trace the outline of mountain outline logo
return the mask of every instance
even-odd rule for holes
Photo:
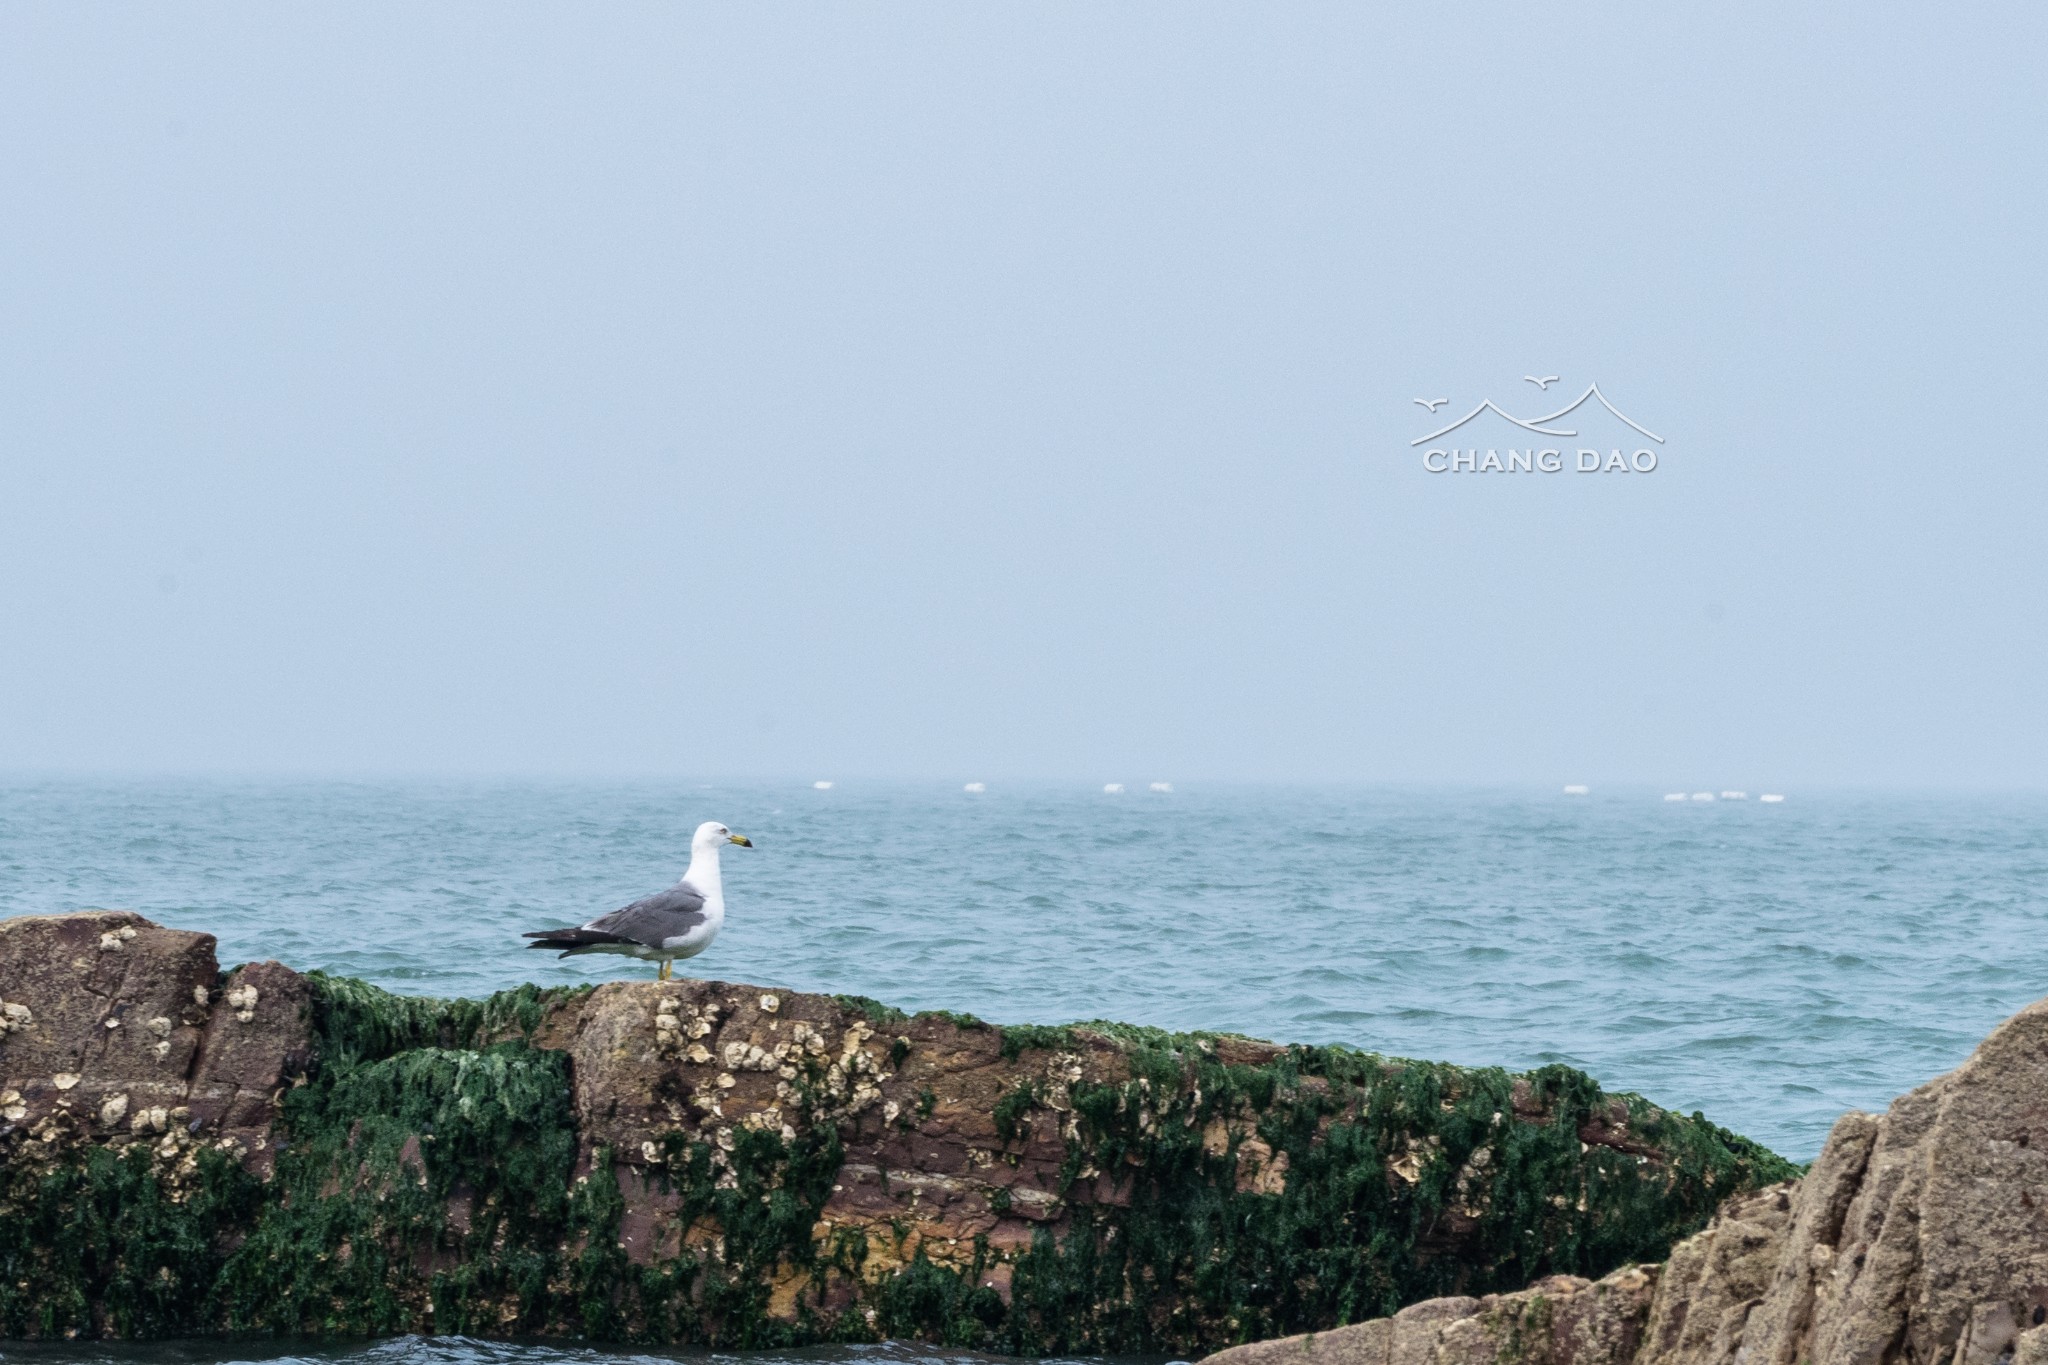
[[[1513,424],[1540,435],[1575,438],[1579,433],[1576,429],[1552,429],[1546,425],[1569,415],[1589,400],[1596,398],[1609,413],[1640,434],[1663,445],[1665,439],[1631,419],[1613,404],[1600,389],[1597,382],[1592,382],[1575,400],[1552,413],[1529,419],[1515,417],[1488,398],[1463,416],[1445,426],[1412,441],[1411,447],[1435,440],[1464,425],[1489,410]],[[1434,413],[1435,405],[1417,398],[1416,403],[1422,403]],[[1549,382],[1558,382],[1557,376],[1550,376]],[[1548,382],[1538,386],[1547,391]],[[1448,400],[1434,400],[1439,404]]]

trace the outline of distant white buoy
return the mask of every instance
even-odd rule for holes
[[[1667,802],[1682,802],[1688,799],[1684,792],[1678,792],[1676,793],[1668,793],[1662,799]]]
[[[1174,790],[1173,785],[1169,782],[1158,782],[1156,781],[1149,784],[1149,788],[1152,792],[1159,793],[1170,793]]]
[[[1764,803],[1780,803],[1784,802],[1785,798],[1782,794],[1764,794],[1758,799]]]
[[[815,790],[824,791],[833,789],[834,783],[830,780],[821,780],[815,781],[812,785]]]
[[[1125,790],[1124,784],[1118,783],[1107,783],[1102,789],[1105,794],[1122,794]]]
[[[1747,793],[1743,791],[1723,791],[1718,794],[1721,800],[1745,800],[1749,799]]]
[[[987,788],[985,783],[979,782],[971,782],[964,785],[963,791],[972,794],[977,794],[986,792]]]
[[[1582,784],[1571,784],[1563,787],[1563,793],[1567,795],[1589,795],[1589,786]]]
[[[1697,792],[1692,794],[1690,799],[1695,802],[1712,802],[1716,800],[1714,793],[1710,792]]]

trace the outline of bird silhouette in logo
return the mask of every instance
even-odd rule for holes
[[[1418,398],[1411,401],[1423,406],[1433,413],[1437,407],[1444,405],[1449,401],[1446,397],[1433,400],[1426,400]]]
[[[1559,376],[1540,377],[1532,376],[1524,376],[1525,382],[1530,382],[1538,386],[1540,390],[1547,391],[1549,384],[1558,381]]]

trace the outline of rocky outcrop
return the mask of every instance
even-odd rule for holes
[[[1818,1163],[1796,1187],[1772,1272],[1724,1355],[1696,1357],[1786,1365],[1800,1360],[1986,1365],[2012,1353],[2039,1353],[2048,1334],[2038,1331],[2048,1319],[2048,1003],[2043,1001],[2002,1024],[1961,1068],[1897,1100],[1882,1119],[1852,1113],[1838,1122]]]
[[[1227,1037],[1094,1025],[1001,1028],[942,1012],[909,1017],[870,1001],[708,981],[621,982],[580,990],[523,988],[478,1002],[419,1000],[266,962],[220,973],[210,936],[164,929],[128,913],[0,922],[0,1336],[433,1331],[753,1345],[908,1336],[1005,1351],[1185,1352],[1423,1307],[1351,1331],[1406,1352],[1429,1331],[1438,1351],[1538,1350],[1572,1360],[1644,1326],[1652,1276],[1613,1267],[1662,1255],[1729,1195],[1793,1171],[1743,1139],[1552,1067],[1523,1076]]]
[[[1307,1356],[1464,1362],[1473,1332],[1500,1346],[1491,1360],[1562,1365],[2013,1365],[2048,1361],[2048,1000],[2026,1009],[1999,1027],[1962,1067],[1896,1100],[1883,1118],[1852,1112],[1838,1121],[1818,1161],[1799,1181],[1732,1197],[1705,1230],[1675,1246],[1648,1296],[1610,1295],[1602,1327],[1561,1346],[1556,1333],[1515,1335],[1491,1324],[1505,1309],[1456,1298],[1415,1305],[1389,1319],[1227,1351],[1212,1359],[1241,1365]],[[1446,1323],[1426,1339],[1415,1323]],[[1496,1304],[1533,1301],[1511,1294]],[[1540,1285],[1528,1294],[1556,1297]]]
[[[1390,1316],[1333,1330],[1235,1347],[1208,1357],[1206,1365],[1494,1365],[1506,1360],[1548,1365],[1630,1360],[1640,1342],[1657,1278],[1657,1268],[1630,1266],[1597,1281],[1562,1275],[1545,1278],[1522,1291],[1479,1298],[1456,1296],[1423,1301]]]
[[[104,912],[89,915],[0,921],[0,1099],[0,1122],[27,1134],[30,1144],[53,1145],[68,1139],[155,1138],[170,1154],[212,1141],[256,1168],[265,1168],[278,1088],[304,1072],[312,1058],[302,1024],[309,996],[304,978],[276,963],[253,964],[223,989],[212,936],[164,929],[131,912]]]

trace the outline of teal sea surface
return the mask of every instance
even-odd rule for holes
[[[2048,991],[2048,797],[1792,793],[1784,803],[1664,801],[1658,791],[1186,785],[1172,793],[1030,783],[965,793],[958,784],[652,783],[100,781],[0,782],[0,917],[115,906],[218,935],[223,964],[263,958],[363,977],[400,992],[476,995],[518,984],[652,975],[653,967],[619,958],[562,959],[523,948],[519,931],[582,921],[675,880],[697,822],[718,818],[758,845],[726,853],[727,929],[685,974],[878,998],[908,1009],[949,1008],[1004,1023],[1113,1019],[1521,1069],[1559,1061],[1809,1160],[1844,1109],[1873,1109],[1960,1062],[1994,1024]],[[377,1348],[478,1364],[509,1348],[416,1342]]]

